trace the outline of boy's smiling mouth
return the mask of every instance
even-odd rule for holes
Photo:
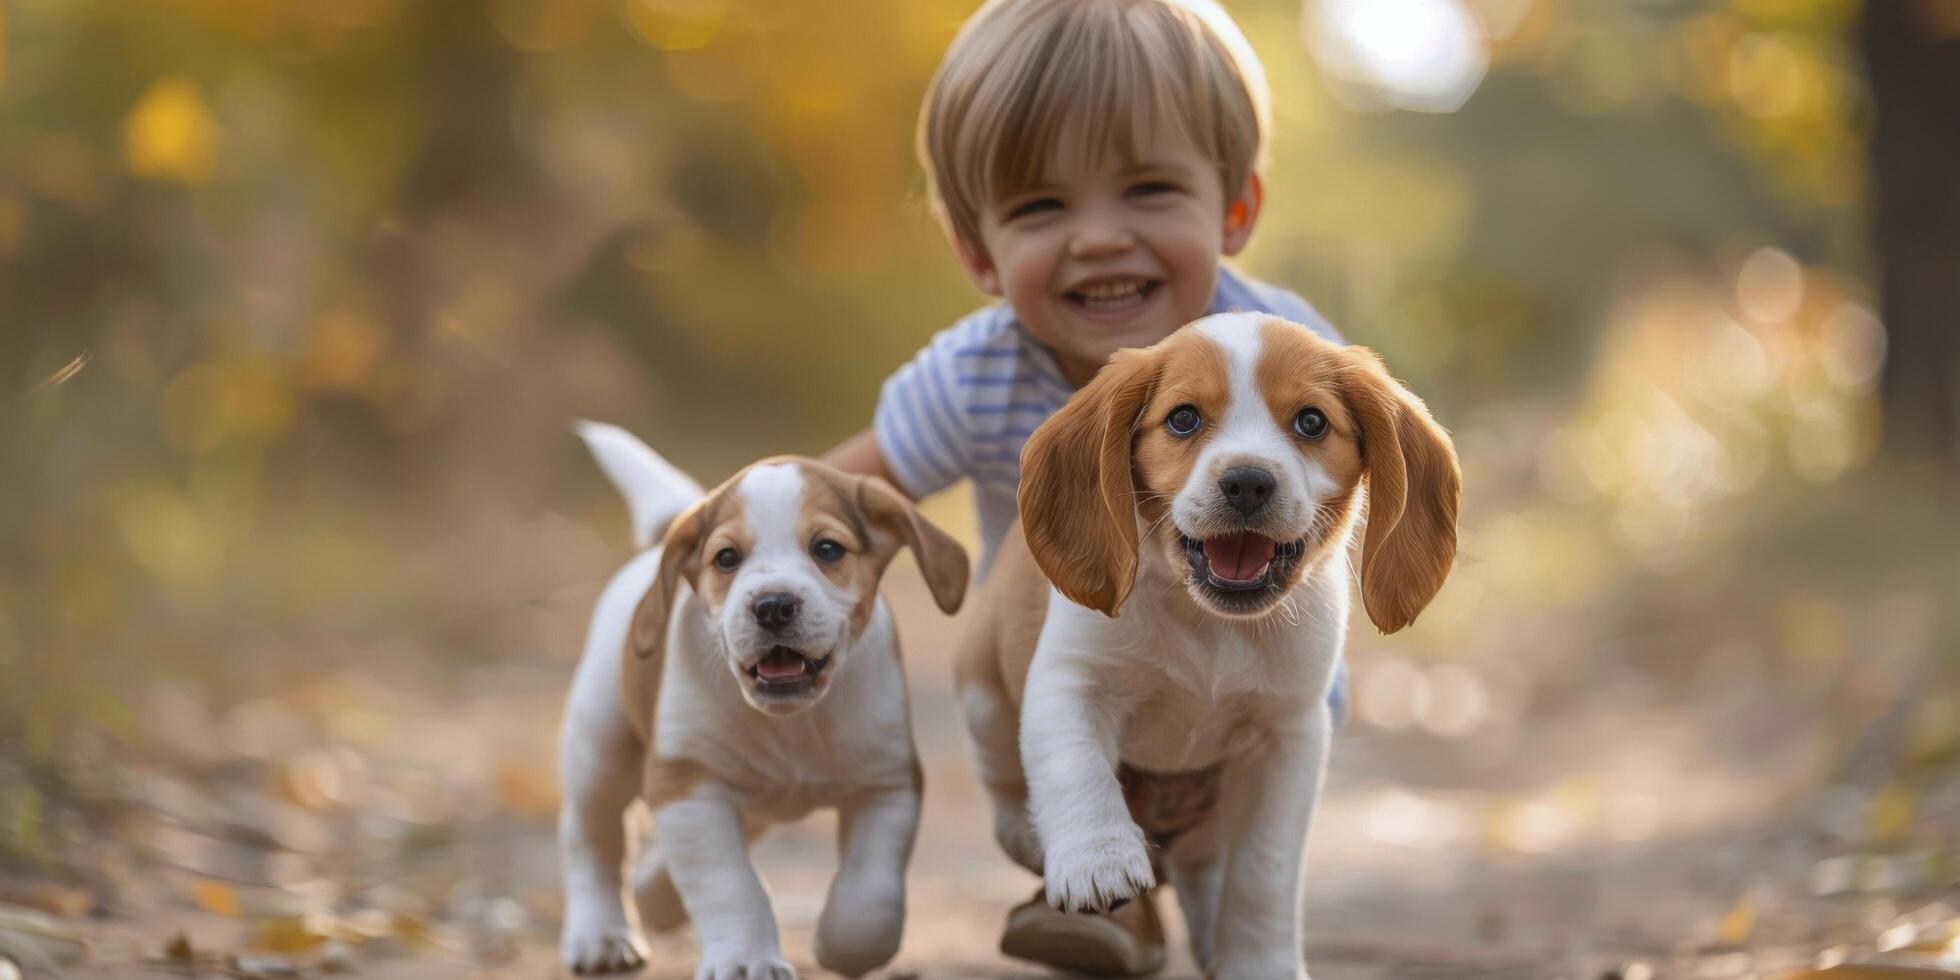
[[[1162,280],[1135,277],[1099,279],[1081,284],[1063,294],[1067,302],[1078,311],[1094,315],[1122,317],[1143,307],[1151,301],[1162,286]]]

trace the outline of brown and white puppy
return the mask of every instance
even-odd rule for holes
[[[796,975],[783,958],[772,908],[747,854],[747,843],[765,828],[827,806],[839,809],[841,861],[817,929],[816,959],[828,969],[856,977],[889,961],[898,948],[904,919],[904,874],[917,828],[921,784],[895,630],[877,584],[900,547],[911,547],[937,604],[949,614],[959,608],[969,575],[966,552],[881,479],[848,476],[813,460],[781,457],[754,463],[706,494],[637,439],[612,426],[581,422],[578,431],[629,502],[643,549],[664,526],[664,540],[629,562],[608,584],[598,603],[568,701],[561,742],[565,797],[559,826],[567,905],[560,951],[568,968],[581,973],[637,969],[644,960],[623,896],[624,812],[635,795],[646,799],[662,855],[640,862],[633,889],[642,926],[669,930],[692,918],[703,950],[697,980],[778,980]]]
[[[1089,385],[1035,432],[1023,452],[1020,504],[1025,534],[1010,534],[958,661],[962,700],[982,776],[995,802],[997,839],[1012,858],[1043,875],[1048,904],[1067,911],[1104,911],[1155,886],[1154,856],[1177,889],[1198,962],[1215,978],[1305,978],[1298,917],[1302,854],[1331,739],[1327,690],[1340,656],[1349,610],[1350,538],[1366,513],[1358,579],[1368,616],[1386,633],[1410,624],[1440,587],[1454,560],[1460,476],[1451,442],[1420,401],[1390,377],[1372,351],[1329,343],[1300,326],[1266,315],[1234,313],[1203,318],[1148,349],[1120,351]]]

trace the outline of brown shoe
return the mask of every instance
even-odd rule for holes
[[[1011,910],[998,948],[1005,955],[1062,970],[1109,977],[1142,977],[1160,970],[1167,959],[1163,929],[1155,905],[1154,890],[1107,914],[1066,913],[1049,907],[1043,891],[1037,890],[1035,897]]]

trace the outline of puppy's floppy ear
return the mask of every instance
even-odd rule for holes
[[[1368,486],[1368,516],[1362,556],[1361,581],[1365,609],[1379,630],[1390,634],[1410,624],[1438,591],[1454,563],[1461,476],[1451,439],[1433,420],[1422,401],[1389,376],[1374,352],[1352,346],[1341,376],[1341,389],[1360,429],[1361,453]]]
[[[692,578],[698,571],[698,552],[705,522],[705,500],[692,505],[670,524],[664,538],[663,549],[655,577],[634,611],[629,636],[630,647],[639,658],[656,662],[664,652],[669,616],[681,577]]]
[[[1019,506],[1029,550],[1052,584],[1069,600],[1113,617],[1133,587],[1137,568],[1139,543],[1136,523],[1132,450],[1138,420],[1158,377],[1160,355],[1150,350],[1120,349],[1085,388],[1035,430],[1022,452]]]
[[[969,578],[969,562],[965,549],[953,538],[924,518],[913,504],[887,482],[877,477],[865,476],[857,478],[855,492],[857,505],[871,525],[901,538],[911,550],[937,606],[948,615],[956,613],[963,602]]]

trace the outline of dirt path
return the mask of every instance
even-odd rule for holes
[[[1635,677],[1504,707],[1492,692],[1482,725],[1400,726],[1377,644],[1356,651],[1361,712],[1338,740],[1327,796],[1314,828],[1305,898],[1309,960],[1318,978],[1756,976],[1837,956],[1866,957],[1910,924],[1918,961],[1960,963],[1960,945],[1944,942],[1959,903],[1950,877],[1909,852],[1876,855],[1860,840],[1872,803],[1847,791],[1814,791],[1826,749],[1762,718],[1761,689],[1744,684],[1683,704]],[[67,828],[62,839],[106,915],[59,924],[90,941],[90,957],[60,975],[88,979],[184,970],[189,961],[267,971],[292,963],[319,970],[323,952],[353,974],[374,979],[553,976],[558,891],[551,830],[554,727],[569,663],[543,660],[378,678],[371,668],[316,677],[286,697],[203,719],[180,704],[147,760],[117,767],[118,784],[136,804],[109,826]],[[1042,976],[992,952],[1001,915],[1037,884],[995,853],[986,805],[972,777],[938,638],[954,627],[924,612],[917,581],[902,573],[894,584],[908,646],[917,733],[929,776],[925,820],[911,876],[910,928],[890,977],[1001,978]],[[833,862],[833,821],[816,818],[768,837],[756,850],[793,958],[810,971],[811,932]],[[648,977],[690,977],[693,943],[685,936],[656,938]],[[1960,825],[1960,800],[1933,792],[1918,800],[1910,820]],[[1166,977],[1196,975],[1180,944]],[[289,918],[331,908],[339,917]]]

